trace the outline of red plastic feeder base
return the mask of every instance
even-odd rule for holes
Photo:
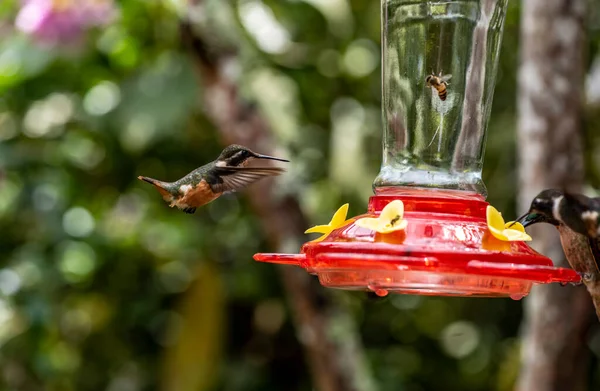
[[[370,197],[368,213],[354,218],[376,217],[389,202],[399,199],[403,201],[405,210],[404,218],[408,223],[405,230],[383,235],[351,223],[331,232],[324,241],[304,243],[300,254],[256,254],[253,259],[263,262],[297,265],[318,276],[321,284],[327,287],[354,290],[370,290],[383,297],[389,292],[409,294],[447,296],[508,297],[519,300],[528,294],[533,284],[558,282],[563,284],[580,281],[579,275],[571,269],[556,268],[550,259],[536,252],[524,242],[509,242],[498,240],[489,232],[486,219],[486,208],[488,204],[481,195],[461,192],[430,190],[395,190]]]

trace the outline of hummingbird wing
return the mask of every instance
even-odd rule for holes
[[[596,238],[596,241],[600,241],[600,198],[590,198],[589,208],[590,212],[588,214],[590,222],[588,226],[593,233],[592,237]]]
[[[597,266],[600,270],[600,239],[596,239],[588,238],[589,243],[590,245],[591,251],[595,260]]]
[[[264,177],[279,175],[286,170],[282,168],[270,167],[218,167],[215,171],[215,180],[211,184],[212,190],[216,193],[221,193],[235,191],[243,188]]]
[[[573,229],[580,233],[585,234],[589,237],[595,239],[600,236],[599,228],[600,224],[600,200],[596,198],[592,198],[579,194],[572,194],[565,192],[564,197],[565,201],[564,214],[562,209],[561,212],[561,216],[565,223]]]

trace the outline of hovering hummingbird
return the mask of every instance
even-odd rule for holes
[[[137,178],[155,186],[166,202],[170,203],[169,207],[176,207],[186,213],[193,214],[197,208],[214,200],[224,193],[231,192],[241,189],[264,177],[278,175],[286,171],[282,168],[268,167],[245,167],[252,159],[265,159],[289,162],[288,160],[256,153],[243,146],[237,145],[229,145],[221,153],[217,159],[196,169],[175,182],[165,182],[147,177],[141,176]]]

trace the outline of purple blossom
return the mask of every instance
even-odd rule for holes
[[[116,14],[116,10],[112,0],[24,0],[20,11],[15,22],[17,28],[22,31],[35,37],[41,41],[53,43],[78,41],[87,29],[105,25],[113,20]]]

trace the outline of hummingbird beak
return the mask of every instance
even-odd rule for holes
[[[259,159],[264,159],[280,161],[285,162],[289,162],[289,160],[284,159],[266,155],[258,154],[255,153],[253,156],[254,158]]]
[[[529,212],[525,212],[525,214],[524,214],[517,219],[510,225],[507,227],[509,228],[518,223],[524,224],[523,223],[523,221],[529,216]]]
[[[511,228],[514,224],[519,223],[521,223],[525,228],[528,224],[529,225],[534,223],[532,218],[530,217],[533,216],[539,216],[535,214],[532,214],[528,211],[512,223],[508,228]]]
[[[544,222],[556,225],[560,224],[556,220],[549,218],[544,215],[528,211],[517,219],[511,226],[517,223],[521,223],[525,227],[535,224]]]

